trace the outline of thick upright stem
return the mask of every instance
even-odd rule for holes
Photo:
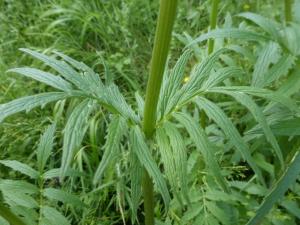
[[[11,212],[9,208],[6,207],[0,203],[0,216],[1,216],[9,222],[10,224],[15,225],[26,225],[20,218]]]
[[[150,76],[147,84],[145,105],[144,114],[143,129],[147,137],[151,137],[155,129],[157,105],[164,71],[170,44],[172,29],[175,18],[176,12],[177,0],[160,0],[160,8],[158,20],[155,37],[154,46],[152,54],[151,64],[150,71]]]
[[[292,8],[293,0],[285,0],[285,20],[286,24],[287,24],[292,21]]]
[[[164,71],[169,49],[172,34],[172,30],[174,22],[176,16],[177,0],[160,0],[160,7],[158,20],[156,30],[154,45],[151,62],[150,72],[150,76],[147,84],[145,104],[144,113],[143,130],[147,138],[150,139],[155,130],[156,120],[156,114],[159,95],[163,78]],[[152,180],[146,170],[144,170],[143,189],[144,204],[145,218],[145,225],[154,225],[154,209],[153,188],[153,184]]]
[[[217,20],[218,8],[219,0],[212,0],[212,6],[210,16],[210,30],[214,30],[215,29],[217,24]],[[214,50],[214,39],[209,39],[208,42],[208,55],[210,55]],[[201,111],[201,127],[204,128],[205,128],[206,124],[206,115],[204,111]]]
[[[212,6],[210,16],[210,30],[214,30],[215,29],[217,24],[217,20],[218,8],[219,0],[212,0]],[[208,54],[211,54],[213,52],[214,48],[214,39],[209,39],[208,42]]]
[[[145,225],[154,225],[154,206],[155,208],[154,202],[153,187],[153,183],[151,178],[146,170],[144,168],[144,173],[142,186],[143,190],[144,205],[145,221]]]

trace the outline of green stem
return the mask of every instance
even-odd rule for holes
[[[154,202],[153,187],[153,183],[151,178],[146,170],[144,168],[143,184],[142,182],[143,191],[144,205],[145,221],[145,225],[154,225]]]
[[[212,0],[212,5],[210,17],[210,30],[214,30],[215,29],[217,24],[217,20],[218,8],[219,0]],[[208,55],[210,55],[214,50],[214,39],[209,39],[208,42]],[[206,127],[206,115],[204,111],[201,111],[201,119],[200,117],[201,123],[201,127],[204,128]]]
[[[217,20],[218,8],[219,0],[213,0],[212,3],[212,5],[210,17],[210,31],[215,29],[217,24]],[[214,39],[209,39],[208,42],[208,55],[209,55],[213,52],[214,48]]]
[[[292,8],[293,0],[285,0],[285,20],[286,24],[287,24],[292,21]]]
[[[149,79],[147,84],[144,114],[143,126],[143,130],[147,139],[151,139],[156,127],[156,113],[159,96],[160,91],[166,62],[169,50],[170,42],[171,41],[173,25],[176,17],[177,0],[160,0],[160,7],[155,37],[154,45],[151,62],[150,73]],[[144,170],[143,189],[144,204],[145,218],[145,225],[154,225],[154,209],[153,188],[153,184],[152,180],[146,170]]]
[[[143,129],[147,137],[151,137],[155,129],[157,105],[164,71],[170,44],[172,29],[175,18],[176,12],[177,0],[160,0],[160,8],[154,44],[152,55],[150,71],[150,76],[147,84],[144,114]]]
[[[38,225],[40,225],[42,221],[42,212],[44,199],[43,198],[44,182],[42,175],[41,175],[38,182],[39,184],[39,212]]]
[[[12,214],[11,210],[0,203],[0,216],[1,216],[6,220],[12,225],[26,225],[20,218],[13,213]]]

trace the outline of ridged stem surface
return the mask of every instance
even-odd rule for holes
[[[218,8],[219,0],[212,0],[212,6],[210,16],[210,30],[214,30],[215,29],[217,24],[217,20]],[[214,39],[209,39],[208,42],[208,55],[209,55],[213,52],[214,48]]]
[[[154,45],[152,55],[149,80],[147,84],[144,114],[143,128],[144,132],[147,137],[151,137],[155,129],[156,119],[156,113],[158,100],[162,82],[163,78],[163,75],[168,54],[171,39],[172,29],[175,18],[176,12],[177,0],[160,0],[160,8],[158,20],[155,37]]]
[[[293,0],[285,0],[285,20],[286,24],[287,24],[292,21],[292,8]]]
[[[156,127],[156,114],[158,101],[162,82],[171,39],[173,26],[176,15],[177,0],[160,0],[160,7],[157,25],[156,29],[154,45],[152,55],[149,80],[147,84],[145,104],[144,112],[143,129],[145,135],[147,139],[151,139]],[[144,170],[144,174],[142,186],[143,190],[144,204],[145,221],[145,225],[154,225],[154,206],[155,206],[153,194],[153,182],[146,170]]]

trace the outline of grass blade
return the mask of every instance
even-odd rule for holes
[[[289,166],[285,172],[272,189],[268,195],[267,195],[262,203],[256,212],[255,216],[250,219],[247,224],[248,225],[255,225],[260,224],[276,202],[283,197],[284,194],[293,183],[295,182],[299,175],[300,171],[300,152],[297,152],[291,162]]]

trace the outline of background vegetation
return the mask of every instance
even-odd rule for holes
[[[219,1],[217,27],[224,30],[205,37],[208,31],[212,1],[184,0],[179,3],[167,68],[173,68],[187,44],[192,52],[183,71],[183,85],[193,78],[194,67],[207,59],[207,38],[218,37],[215,42],[215,52],[227,46],[231,51],[218,53],[210,76],[211,80],[202,81],[199,90],[203,89],[207,98],[192,105],[186,105],[180,110],[183,114],[174,117],[180,122],[175,126],[180,132],[187,157],[186,190],[180,185],[178,194],[166,167],[167,156],[157,150],[154,154],[157,164],[167,180],[168,189],[173,191],[168,213],[161,195],[155,195],[155,214],[158,224],[246,224],[254,215],[267,194],[278,185],[278,181],[290,165],[293,171],[299,171],[299,162],[295,161],[300,144],[299,93],[300,82],[299,45],[300,2],[296,0],[292,8],[293,24],[285,20],[284,1],[274,0],[241,1],[237,0]],[[28,113],[21,112],[2,121],[0,128],[0,188],[5,204],[12,206],[17,214],[27,214],[26,218],[38,218],[39,224],[52,224],[59,220],[63,224],[122,224],[143,223],[142,208],[138,208],[137,217],[133,218],[129,165],[130,158],[126,141],[122,141],[120,158],[109,165],[100,184],[93,182],[98,165],[102,158],[108,137],[107,130],[112,129],[113,116],[101,108],[88,119],[87,131],[73,158],[72,168],[63,182],[58,179],[61,162],[66,124],[79,100],[75,99],[69,100],[64,99],[32,110]],[[18,50],[24,48],[35,50],[49,55],[54,49],[90,66],[103,80],[117,84],[128,103],[140,109],[137,93],[144,98],[159,5],[159,1],[123,0],[92,0],[88,1],[74,0],[31,0],[26,1],[0,0],[0,102],[5,103],[22,96],[52,91],[52,87],[7,71],[12,68],[26,66],[52,72],[48,66]],[[263,224],[286,225],[300,224],[300,191],[299,172],[295,177],[284,197],[278,194],[270,213],[263,219]],[[204,148],[197,141],[197,131],[192,127],[184,129],[184,114],[200,126],[201,114],[204,110],[206,114],[205,135],[213,145],[212,152],[220,168],[220,174],[226,178],[227,188],[223,188],[215,178],[215,171],[211,169],[204,153],[198,150]],[[41,179],[25,169],[7,160],[17,160],[47,175]],[[252,166],[239,151],[239,147],[244,148],[244,142],[249,149],[258,168]],[[249,15],[241,12],[252,12],[269,19],[268,24],[258,24]],[[216,78],[226,73],[228,67],[238,70],[237,76]],[[49,149],[49,157],[44,165],[38,155],[44,149]],[[251,89],[251,87],[263,88],[274,91],[277,95]],[[254,103],[246,97],[237,94],[241,92],[254,96]],[[207,99],[219,107],[205,108]],[[235,28],[253,32],[233,34]],[[223,84],[206,93],[213,83]],[[158,138],[156,145],[164,146],[164,140]],[[186,201],[182,191],[186,191],[190,202]],[[26,219],[27,224],[37,224],[34,220]],[[1,217],[0,225],[8,223]],[[42,209],[46,219],[39,216]],[[239,90],[236,86],[250,87]],[[228,120],[217,119],[220,115]],[[273,24],[276,30],[272,34]],[[136,204],[141,205],[142,199]]]

